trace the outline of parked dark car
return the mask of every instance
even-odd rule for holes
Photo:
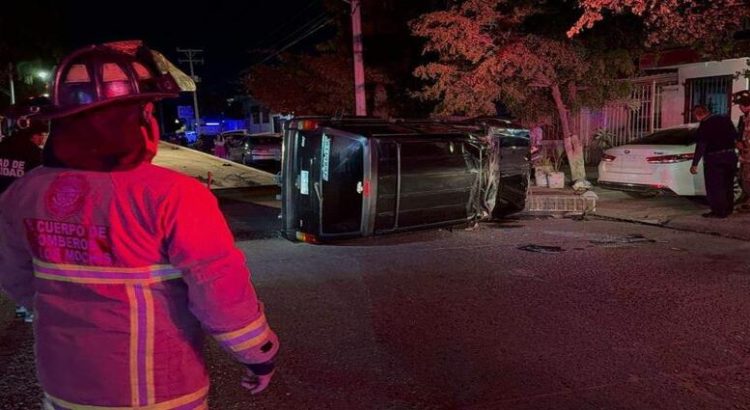
[[[476,220],[498,217],[523,209],[527,177],[521,175],[506,182],[492,166],[499,154],[481,127],[459,127],[437,122],[389,122],[372,118],[327,119],[315,118],[297,118],[286,123],[282,164],[282,209],[283,233],[288,239],[315,242],[351,237],[375,235],[413,229],[471,223]],[[524,192],[520,198],[513,192]],[[518,185],[510,188],[505,183]]]
[[[225,140],[229,160],[250,165],[264,162],[281,161],[281,152],[282,140],[281,135],[268,133],[258,134],[250,134],[245,130],[234,130],[221,133]],[[210,141],[211,148],[213,148],[213,136]],[[204,146],[210,145],[205,142]]]
[[[263,134],[251,134],[247,136],[245,141],[243,162],[247,164],[268,161],[273,161],[280,162],[282,154],[282,138],[280,134],[265,133]]]
[[[213,154],[214,142],[213,143],[214,135],[199,135],[191,146],[194,149],[202,152],[209,153]]]

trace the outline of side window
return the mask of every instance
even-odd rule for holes
[[[504,148],[513,147],[529,147],[529,140],[525,138],[513,137],[501,137],[500,146]]]

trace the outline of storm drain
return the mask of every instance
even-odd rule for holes
[[[559,253],[565,250],[558,246],[549,246],[541,245],[529,244],[522,246],[518,247],[518,249],[530,252],[543,253]]]
[[[640,234],[631,234],[625,236],[608,238],[600,240],[590,240],[589,242],[596,245],[609,246],[616,246],[636,244],[651,243],[655,243],[656,241],[652,239],[647,238]]]

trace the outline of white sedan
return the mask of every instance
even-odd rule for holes
[[[695,135],[698,123],[688,125],[664,129],[648,135],[630,144],[607,149],[603,154],[598,167],[598,185],[605,188],[629,192],[636,195],[649,196],[665,191],[684,196],[706,195],[703,171],[703,161],[699,163],[697,175],[693,175],[689,172],[695,149]],[[735,182],[735,198],[739,199],[742,193],[738,183]]]

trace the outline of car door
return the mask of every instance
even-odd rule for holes
[[[353,236],[362,235],[363,225],[363,193],[365,189],[364,182],[364,141],[354,136],[343,135],[323,134],[320,141],[320,161],[317,179],[313,186],[319,199],[319,204],[321,219],[321,237]]]

